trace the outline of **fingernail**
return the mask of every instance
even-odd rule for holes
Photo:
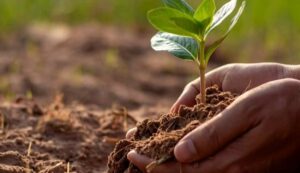
[[[130,150],[132,151],[128,152],[127,157],[127,159],[131,161],[132,159],[132,157],[133,159],[136,154],[136,151],[134,150]]]
[[[128,139],[132,138],[137,130],[136,126],[135,128],[133,128],[127,131],[126,135],[126,139]]]
[[[187,139],[187,140],[182,141],[178,143],[175,147],[174,152],[176,159],[181,162],[187,162],[191,160],[196,154],[197,156],[197,151],[195,146],[193,142],[191,140]]]

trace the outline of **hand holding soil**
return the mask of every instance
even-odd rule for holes
[[[174,154],[177,160],[183,163],[194,162],[198,160],[204,160],[208,157],[213,156],[207,161],[197,164],[200,170],[206,170],[203,172],[211,172],[216,171],[214,165],[220,165],[220,170],[225,171],[229,169],[238,169],[239,172],[244,167],[251,169],[251,165],[261,165],[251,170],[257,172],[273,168],[273,164],[280,165],[283,171],[293,170],[297,170],[293,165],[299,158],[292,154],[291,149],[295,153],[299,153],[299,139],[297,125],[288,124],[288,121],[299,122],[299,110],[295,110],[293,115],[288,115],[281,120],[281,118],[289,109],[296,109],[299,102],[288,97],[295,97],[299,92],[299,82],[294,80],[277,80],[284,78],[295,78],[299,77],[299,70],[298,66],[292,66],[270,63],[262,63],[260,64],[233,64],[221,67],[207,74],[208,85],[215,83],[222,87],[225,90],[240,94],[244,94],[222,113],[215,118],[204,125],[200,126],[195,130],[183,138],[175,148]],[[172,108],[173,112],[177,112],[177,105],[182,105],[193,106],[193,101],[199,91],[197,87],[200,80],[196,80],[187,85],[183,93]],[[128,155],[128,159],[139,167],[141,170],[145,170],[145,166],[149,164],[152,160],[146,157],[139,155],[133,150]],[[170,171],[171,165],[175,172],[179,170],[178,164],[169,162],[156,168],[155,171],[160,172]],[[195,172],[195,165],[184,164],[182,168],[185,168],[187,173],[191,169]],[[286,137],[290,136],[291,140],[275,139],[285,135]],[[232,129],[227,132],[231,138],[227,138],[223,129]],[[243,92],[262,84],[265,84],[246,93]],[[292,141],[296,139],[294,144],[291,143],[284,145],[285,141]],[[130,130],[127,136],[131,137],[135,130]],[[261,150],[266,152],[265,156],[262,154],[257,155]],[[232,118],[222,118],[229,115]],[[221,150],[220,154],[213,155]],[[272,161],[272,158],[279,158],[276,160]],[[282,99],[287,101],[282,104]],[[289,93],[285,93],[288,87]],[[282,122],[286,119],[286,125]],[[256,122],[255,126],[250,122]],[[287,120],[293,118],[294,116],[295,120]],[[275,141],[279,146],[273,144]],[[241,111],[244,115],[239,115]],[[233,124],[227,122],[237,122]],[[277,125],[277,123],[282,123],[282,125]],[[190,153],[188,149],[193,149]],[[237,154],[236,156],[232,157],[233,154]],[[283,160],[289,160],[284,163]],[[211,141],[216,139],[217,142]],[[248,165],[240,165],[246,163]],[[272,105],[277,103],[279,105]],[[233,127],[237,125],[240,127]],[[239,140],[232,140],[237,138]]]
[[[209,173],[218,172],[235,172],[239,173],[246,172],[270,172],[274,173],[279,172],[297,172],[299,169],[299,164],[300,140],[299,129],[300,118],[299,114],[300,92],[300,81],[292,79],[283,79],[267,83],[245,93],[241,96],[219,115],[203,124],[184,137],[175,147],[174,152],[177,162],[170,162],[157,166],[152,172],[158,173],[169,172],[182,172],[186,173],[201,172]],[[153,160],[137,154],[134,150],[128,154],[128,159],[142,170]]]
[[[210,72],[206,75],[207,81],[207,86],[218,85],[222,91],[229,91],[233,93],[241,94],[253,88],[270,81],[281,79],[289,77],[293,77],[292,71],[293,67],[286,65],[274,63],[258,63],[254,64],[231,64],[223,66],[214,70]],[[199,88],[200,79],[198,78],[187,85],[181,95],[173,106],[171,110],[173,112],[177,112],[180,105],[192,106],[196,103],[194,98],[199,94],[200,89]]]
[[[290,66],[282,64],[274,63],[258,63],[254,64],[231,64],[223,66],[214,70],[210,72],[206,75],[207,81],[207,86],[218,85],[220,89],[225,91],[229,91],[233,93],[241,94],[251,89],[267,82],[284,78],[297,76],[291,73],[293,73],[294,66]],[[181,105],[190,106],[194,106],[196,103],[195,97],[199,94],[200,90],[200,79],[198,78],[187,85],[180,96],[177,100],[172,107],[170,111],[174,113],[179,111],[178,110]],[[126,136],[129,138],[133,135],[137,128],[133,128],[128,131]]]
[[[159,32],[151,40],[151,47],[157,51],[166,51],[180,59],[193,61],[199,69],[199,78],[188,85],[171,109],[170,113],[161,116],[156,120],[147,119],[137,124],[136,128],[129,131],[126,136],[128,138],[118,142],[114,150],[109,156],[108,167],[108,173],[175,172],[202,173],[233,172],[237,173],[252,172],[298,172],[300,136],[297,132],[300,119],[298,106],[300,102],[300,81],[292,79],[283,79],[290,77],[294,68],[286,65],[267,63],[249,65],[245,64],[235,64],[224,66],[205,75],[207,66],[211,56],[228,35],[239,19],[247,2],[243,1],[232,19],[229,27],[223,36],[208,45],[207,40],[209,33],[232,13],[237,5],[237,0],[232,0],[225,4],[217,11],[214,0],[203,0],[195,10],[183,0],[179,1],[163,1],[165,7],[153,9],[148,12],[148,20]]]

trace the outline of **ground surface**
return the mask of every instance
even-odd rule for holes
[[[71,172],[85,173],[102,172],[106,170],[107,157],[116,142],[124,136],[124,131],[129,128],[134,126],[136,120],[129,114],[125,108],[117,108],[107,111],[99,110],[96,108],[88,108],[80,105],[66,106],[61,103],[61,97],[57,97],[55,101],[50,105],[46,107],[41,107],[33,101],[18,98],[15,102],[7,104],[1,104],[0,109],[1,124],[0,131],[0,173],[25,173],[32,172],[63,173],[67,171],[67,163],[69,163]]]
[[[76,27],[36,25],[16,34],[1,36],[0,43],[0,142],[0,172],[7,173],[31,172],[53,172],[58,173],[66,171],[67,163],[70,163],[71,172],[86,173],[102,172],[106,169],[107,157],[112,150],[116,141],[124,137],[126,129],[135,125],[134,119],[141,121],[146,117],[157,116],[166,113],[187,82],[193,79],[197,74],[197,70],[192,63],[180,61],[164,53],[156,53],[150,48],[149,41],[153,32],[142,29],[127,29],[89,24],[84,26]],[[218,62],[222,61],[219,57]],[[127,126],[124,122],[128,122]]]
[[[38,102],[49,103],[57,93],[63,93],[65,103],[71,103],[75,101],[88,105],[92,104],[104,108],[109,108],[113,104],[119,104],[130,108],[137,108],[141,106],[165,105],[169,106],[174,100],[187,82],[197,75],[197,70],[192,62],[184,62],[172,57],[165,53],[156,53],[150,47],[150,39],[153,32],[140,29],[120,29],[116,27],[112,27],[93,25],[89,25],[72,28],[61,26],[41,26],[40,25],[30,27],[26,30],[12,36],[4,36],[0,40],[0,92],[2,97],[11,98],[17,95],[32,94]]]

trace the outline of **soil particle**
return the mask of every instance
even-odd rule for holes
[[[66,107],[62,102],[62,97],[57,97],[53,103],[48,106],[41,107],[31,100],[23,99],[18,99],[12,103],[0,104],[0,114],[4,116],[5,124],[3,128],[4,133],[0,133],[0,173],[26,173],[30,170],[31,173],[65,173],[67,168],[67,163],[70,162],[70,171],[73,173],[85,173],[104,172],[106,168],[107,157],[112,150],[115,144],[107,141],[105,139],[113,139],[117,143],[125,134],[126,128],[132,128],[136,123],[135,119],[129,114],[125,108],[116,108],[104,111],[96,108],[91,109],[87,107],[75,104]]]
[[[17,166],[13,166],[9,165],[0,164],[0,172],[3,173],[26,173],[27,169],[22,167]]]
[[[21,166],[25,167],[26,165],[27,162],[28,164],[28,159],[20,154],[20,153],[13,151],[9,151],[1,153],[0,154],[0,164],[4,164],[16,166]]]
[[[129,151],[133,149],[139,153],[160,162],[164,162],[175,159],[173,152],[175,146],[179,141],[183,137],[197,127],[217,115],[233,102],[237,96],[229,92],[223,92],[216,86],[206,88],[207,98],[207,103],[203,105],[200,101],[200,96],[195,97],[197,104],[193,107],[181,106],[178,113],[176,114],[171,113],[163,115],[157,120],[151,120],[147,119],[137,124],[137,130],[132,138],[121,140],[115,147],[114,151],[109,156],[108,169],[108,173],[121,173],[125,172],[134,173],[143,173],[141,171],[128,161],[126,156]]]
[[[119,104],[130,109],[135,109],[141,106],[153,106],[160,105],[169,106],[192,75],[196,73],[198,69],[192,68],[193,64],[180,62],[165,53],[158,53],[153,51],[149,45],[149,41],[153,34],[152,30],[139,31],[134,28],[124,28],[117,26],[112,26],[92,24],[79,25],[75,27],[70,27],[62,25],[50,24],[33,24],[18,33],[0,36],[0,100],[8,98],[10,99],[20,95],[33,96],[40,103],[45,104],[49,103],[58,91],[64,94],[64,100],[68,105],[75,101],[85,105],[96,105],[102,108],[109,109],[114,104]],[[40,110],[35,109],[35,115],[41,115]],[[163,56],[167,58],[160,58]]]

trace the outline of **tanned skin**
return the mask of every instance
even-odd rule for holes
[[[216,84],[223,90],[242,95],[220,114],[214,118],[200,126],[188,134],[176,145],[174,153],[177,161],[163,164],[154,169],[153,173],[192,173],[254,173],[300,173],[300,66],[287,65],[272,63],[262,63],[258,64],[231,64],[216,69],[210,72],[206,75],[207,81],[207,87]],[[171,112],[177,112],[180,105],[194,106],[195,102],[195,97],[200,91],[199,84],[201,79],[197,79],[187,85],[181,95],[172,107]],[[129,160],[145,172],[145,168],[152,160],[133,151],[127,154]],[[129,137],[134,133],[135,129],[128,131],[127,137]]]

